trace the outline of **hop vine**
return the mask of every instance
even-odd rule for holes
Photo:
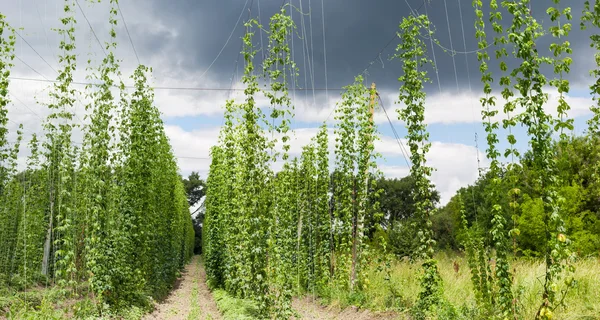
[[[424,273],[421,279],[421,291],[418,298],[417,311],[426,311],[441,302],[442,290],[442,285],[436,261],[433,256],[435,241],[432,237],[432,223],[430,218],[434,209],[431,200],[431,186],[430,177],[433,169],[426,164],[426,157],[431,145],[428,141],[429,135],[425,122],[425,100],[424,83],[430,81],[424,68],[432,63],[426,55],[426,45],[420,38],[422,30],[427,30],[427,35],[431,37],[433,33],[429,20],[425,15],[405,17],[400,24],[399,36],[401,41],[397,48],[395,58],[401,59],[403,73],[398,79],[401,84],[399,98],[399,102],[405,105],[398,112],[399,119],[405,122],[408,133],[407,138],[410,151],[411,166],[410,170],[411,176],[415,183],[415,189],[413,193],[415,204],[415,215],[420,221],[418,236],[419,244],[416,255],[424,261],[422,265]]]

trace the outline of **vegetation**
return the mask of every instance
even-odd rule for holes
[[[200,206],[192,213],[193,219],[193,226],[195,234],[194,251],[195,254],[200,254],[202,251],[202,227],[204,223],[204,205],[201,203],[206,194],[206,182],[200,178],[199,172],[192,171],[188,177],[182,179],[185,190],[188,200],[189,205],[192,209],[200,204]]]
[[[18,166],[18,155],[23,145],[22,125],[12,146],[7,139],[8,81],[14,57],[15,30],[0,18],[0,315],[8,317],[113,317],[138,318],[151,307],[152,300],[164,298],[194,252],[203,252],[208,284],[225,319],[290,319],[298,316],[292,306],[293,297],[311,295],[328,304],[351,305],[396,313],[409,319],[553,319],[575,314],[592,317],[599,315],[600,282],[597,258],[600,248],[599,114],[597,81],[589,88],[594,99],[588,133],[579,137],[567,135],[574,128],[565,94],[569,92],[571,9],[556,0],[546,11],[552,25],[545,27],[530,15],[530,0],[473,2],[479,66],[483,90],[480,102],[489,165],[474,184],[460,189],[445,207],[438,208],[439,194],[430,180],[434,169],[426,162],[430,146],[425,108],[427,97],[424,88],[436,63],[429,59],[425,39],[436,41],[434,28],[426,15],[412,15],[401,20],[395,57],[400,65],[397,117],[406,125],[410,159],[410,176],[400,179],[385,179],[376,166],[375,141],[380,137],[374,122],[377,92],[374,83],[369,88],[360,74],[344,89],[335,110],[333,161],[330,163],[329,129],[325,122],[297,158],[290,155],[294,106],[288,91],[295,88],[298,71],[291,48],[296,26],[286,5],[271,18],[267,27],[249,18],[243,39],[244,75],[244,100],[227,100],[218,144],[210,148],[212,161],[205,183],[194,171],[186,180],[181,177],[148,81],[153,69],[140,64],[131,76],[133,90],[126,89],[115,52],[118,0],[110,0],[109,33],[105,56],[99,64],[88,61],[88,79],[94,83],[81,92],[74,89],[73,75],[76,70],[75,1],[65,0],[59,33],[62,37],[59,76],[49,89],[49,116],[44,122],[44,136],[32,136],[25,170]],[[600,27],[600,2],[585,2],[581,28]],[[513,129],[519,125],[526,129],[530,150],[520,155]],[[75,121],[74,106],[83,93],[88,103],[86,121]],[[547,33],[554,38],[546,57],[537,46],[536,39]],[[268,33],[268,44],[260,61],[254,33]],[[559,92],[557,111],[547,109],[548,85]],[[188,209],[202,201],[204,208],[193,223]],[[73,132],[79,125],[85,136],[81,145],[73,141]],[[498,85],[494,85],[493,63],[500,68]],[[591,35],[591,48],[600,48],[600,37]],[[270,106],[258,106],[259,95],[266,97]],[[198,314],[203,306],[193,304],[191,317]],[[509,144],[504,151],[498,146],[503,137]],[[490,22],[493,38],[486,35],[486,22]],[[510,70],[507,60],[516,61],[516,67]],[[550,65],[554,75],[542,72]],[[191,298],[199,297],[196,285]],[[600,70],[590,72],[597,79]]]
[[[378,178],[372,144],[376,136],[371,120],[374,89],[368,90],[359,75],[351,86],[345,87],[336,109],[335,160],[329,180],[322,180],[328,165],[318,163],[319,153],[313,141],[304,147],[300,159],[288,159],[286,118],[280,120],[281,126],[265,123],[265,127],[280,134],[284,143],[282,157],[257,121],[265,116],[254,105],[254,94],[259,91],[253,71],[254,51],[249,28],[245,38],[246,75],[246,100],[243,104],[228,103],[220,145],[214,147],[207,197],[207,223],[204,231],[207,254],[214,263],[206,263],[213,287],[225,289],[230,296],[257,301],[262,317],[287,318],[291,316],[289,301],[292,295],[311,294],[330,302],[338,300],[382,310],[382,305],[368,303],[372,280],[382,277],[376,289],[385,290],[385,308],[410,308],[411,317],[519,319],[526,317],[550,319],[564,310],[569,294],[577,284],[574,275],[577,260],[570,248],[585,247],[586,253],[595,254],[596,223],[580,223],[581,219],[596,219],[598,206],[582,214],[584,189],[596,184],[595,165],[579,157],[593,157],[596,138],[568,136],[565,131],[573,129],[565,97],[570,87],[564,77],[569,71],[571,49],[568,40],[572,12],[557,1],[546,11],[553,25],[545,30],[529,13],[529,1],[491,1],[484,11],[482,1],[474,1],[476,36],[479,43],[478,57],[484,91],[481,100],[483,122],[487,137],[486,156],[492,162],[474,185],[461,189],[448,205],[438,211],[435,205],[439,197],[429,179],[434,168],[427,166],[426,157],[429,147],[424,107],[426,99],[424,84],[432,65],[423,38],[435,38],[435,32],[426,16],[409,16],[401,22],[396,56],[401,61],[399,118],[407,125],[411,162],[411,176],[399,181]],[[261,62],[272,87],[264,94],[270,99],[274,120],[294,109],[287,95],[288,80],[294,78],[296,70],[285,41],[295,27],[282,11],[271,19],[269,57]],[[453,267],[457,274],[461,264],[469,267],[473,298],[459,303],[444,292],[448,287],[436,260],[435,249],[465,250],[465,260],[457,258]],[[420,293],[409,299],[394,283],[394,270],[403,264],[393,261],[393,254],[421,264]],[[544,278],[541,296],[524,304],[524,292],[535,289],[523,283],[524,263],[519,257],[544,258]],[[531,150],[520,156],[512,129],[518,125],[526,126]],[[548,98],[544,89],[548,84],[559,91],[558,118],[544,108]],[[542,56],[536,47],[536,39],[546,32],[555,37],[549,49],[553,56]],[[499,87],[494,87],[489,63],[497,63],[501,71]],[[283,161],[283,169],[275,174],[265,165],[268,158]],[[498,150],[500,125],[507,131],[507,150]],[[595,11],[587,4],[583,22],[595,24]],[[541,71],[545,64],[553,65],[555,76],[550,78]],[[487,40],[485,21],[490,21],[494,33],[493,41]],[[498,89],[506,104],[499,108],[493,91]],[[507,58],[518,62],[516,69],[508,70]],[[236,183],[229,187],[221,185],[233,179]],[[508,26],[502,23],[505,16],[512,23]],[[237,250],[252,247],[251,253]],[[552,137],[555,132],[560,137],[556,142]],[[216,250],[220,245],[230,249]],[[320,135],[327,134],[323,126]],[[496,59],[491,61],[492,50]]]
[[[113,52],[116,47],[117,0],[110,1],[110,39],[106,44],[107,54],[96,68],[89,66],[89,78],[98,84],[86,87],[88,122],[75,121],[74,106],[81,93],[73,88],[73,74],[76,70],[74,1],[67,0],[64,4],[64,13],[58,33],[65,39],[60,43],[59,70],[57,80],[49,90],[50,114],[44,123],[45,134],[41,139],[34,135],[29,143],[30,151],[26,169],[19,172],[16,162],[21,143],[21,132],[14,146],[9,146],[6,139],[7,130],[8,78],[14,55],[14,31],[0,15],[1,56],[0,139],[1,144],[0,219],[3,228],[0,243],[0,288],[8,293],[21,292],[4,301],[0,312],[11,318],[44,316],[59,317],[71,312],[80,317],[95,315],[132,317],[141,315],[153,299],[161,298],[169,291],[178,273],[193,254],[194,233],[183,184],[178,174],[178,169],[147,79],[151,69],[140,65],[131,77],[136,86],[130,97],[123,84],[118,61]],[[73,129],[78,125],[84,133],[83,145],[79,146],[72,139]],[[61,309],[59,301],[73,299],[78,302]]]
[[[419,300],[420,280],[414,276],[422,267],[418,264],[399,259],[391,262],[389,273],[378,271],[378,264],[371,264],[366,268],[370,283],[359,298],[346,292],[341,292],[335,296],[322,299],[321,302],[333,308],[347,308],[354,306],[373,311],[395,311],[396,319],[415,319],[411,314]],[[438,307],[431,319],[481,319],[477,293],[473,287],[467,257],[454,251],[440,251],[435,255],[443,285],[442,299],[447,302]],[[573,276],[578,282],[577,287],[568,294],[564,301],[566,307],[559,307],[554,312],[554,319],[596,319],[600,309],[598,302],[600,281],[597,258],[581,258],[575,264],[576,270]],[[542,260],[536,259],[521,258],[510,264],[517,272],[514,281],[520,319],[533,319],[539,308],[539,297],[544,285],[537,279],[544,274],[545,267]]]

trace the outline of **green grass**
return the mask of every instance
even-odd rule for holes
[[[191,309],[189,314],[188,315],[188,319],[191,320],[196,319],[200,319],[201,309],[200,305],[199,304],[199,292],[200,280],[196,273],[196,275],[193,281],[193,287],[190,299],[191,299]],[[196,262],[191,262],[194,263],[200,264],[200,260]],[[197,269],[200,266],[196,266]]]
[[[67,290],[61,289],[57,287],[51,287],[45,288],[40,286],[28,289],[28,291],[19,291],[9,288],[0,288],[0,319],[68,319],[72,318],[81,319],[126,319],[130,320],[141,319],[144,314],[147,310],[134,306],[129,306],[118,311],[110,312],[105,311],[102,317],[99,316],[100,313],[98,307],[91,297],[82,290],[87,284],[77,288],[80,294],[73,295]]]
[[[257,319],[258,309],[256,305],[253,301],[245,299],[241,299],[235,298],[231,296],[224,290],[220,289],[213,291],[213,296],[217,305],[217,307],[225,320],[236,320]]]
[[[385,280],[383,272],[378,272],[373,264],[368,267],[369,279],[365,291],[353,294],[332,288],[326,295],[325,303],[338,306],[344,308],[350,305],[356,305],[374,311],[395,310],[401,315],[408,315],[417,298],[420,289],[419,284],[419,277],[421,273],[420,264],[400,260],[392,262],[390,282]],[[555,319],[600,319],[600,260],[596,258],[587,258],[577,262],[574,276],[577,282],[576,287],[570,291],[565,301],[567,308],[560,308],[555,311]],[[465,258],[457,256],[453,253],[441,253],[437,255],[439,270],[444,283],[444,298],[449,306],[468,319],[470,313],[475,310],[475,299],[470,277],[470,272]],[[518,300],[522,309],[524,319],[533,319],[541,301],[541,296],[543,287],[544,265],[542,261],[520,259],[510,265],[516,270],[515,283],[515,291],[519,293]],[[458,262],[459,270],[455,272],[453,263]]]

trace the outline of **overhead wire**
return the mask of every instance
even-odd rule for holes
[[[304,16],[305,15],[303,11],[304,9],[302,2],[302,0],[299,0],[300,10],[301,8],[300,16],[302,40],[303,67],[304,69],[304,88],[308,88],[308,82],[307,75],[311,76],[310,75],[311,70],[310,65],[310,55],[307,59],[308,51],[308,46],[306,30]],[[305,99],[308,100],[308,95],[305,90]],[[308,68],[307,66],[308,63]]]
[[[120,7],[119,1],[116,1],[117,6],[119,13],[121,17],[127,34],[131,45],[138,63],[140,66],[141,64],[137,51],[133,42],[124,16]]]
[[[293,101],[295,105],[297,101],[296,97],[297,79],[298,81],[296,73],[292,69],[292,87],[294,90],[292,91]],[[291,51],[292,59],[296,64],[295,54],[294,37],[294,33],[292,33],[290,39],[291,37]],[[293,11],[295,11],[291,9],[292,7],[292,0],[289,0],[290,12],[290,18],[293,22]],[[282,2],[282,6],[284,5]]]
[[[98,44],[105,56],[107,56],[107,54],[104,47],[99,39],[90,22],[81,6],[79,2],[79,0],[75,0],[76,3],[79,9],[87,23],[92,33]]]
[[[174,157],[181,159],[200,160],[209,160],[212,158],[210,157],[202,157],[188,156],[184,156],[174,155]],[[72,141],[73,144],[79,145],[83,145],[83,142],[76,141]],[[24,128],[22,129],[18,129],[25,131],[33,133],[39,133]],[[9,119],[9,121],[18,126],[20,124],[16,122]],[[13,144],[13,145],[17,142],[15,141],[10,141],[6,142],[9,144]]]
[[[205,87],[189,87],[167,86],[154,86],[153,89],[156,90],[178,90],[201,91],[243,91],[246,89],[238,88],[227,88]],[[57,80],[47,79],[45,76],[44,79],[32,78],[24,77],[10,76],[9,79],[13,80],[54,83],[58,82]],[[95,83],[79,81],[72,81],[71,84],[81,85],[85,85],[98,86],[102,85],[102,82]],[[344,88],[314,88],[315,91],[342,91]],[[295,88],[289,90],[305,91],[309,91],[314,89],[312,88]],[[135,86],[129,85],[125,85],[124,88],[135,88]],[[112,87],[118,87],[120,86],[114,85]],[[37,73],[41,76],[43,75]]]
[[[264,61],[265,59],[265,55],[263,39],[263,31],[259,32],[260,39],[261,49],[262,60]],[[262,26],[261,15],[260,0],[257,0],[258,19],[258,23]]]
[[[20,99],[12,93],[9,94],[13,97],[11,98],[13,98],[19,102],[29,110],[33,114],[41,120],[43,120],[43,119],[39,114],[34,111],[26,104]]]
[[[311,75],[311,81],[313,85],[313,88],[292,88],[293,91],[305,91],[309,90],[313,91],[325,91],[328,100],[328,94],[329,90],[338,91],[344,90],[341,88],[328,88],[327,67],[325,69],[325,88],[314,88],[314,52],[312,58],[310,52],[305,52],[312,61],[308,60],[307,62],[309,71]],[[241,91],[244,89],[234,89],[232,85],[231,88],[215,88],[193,87],[159,86],[157,86],[153,89],[160,90],[181,90],[204,91]],[[203,76],[211,68],[214,63],[220,56],[230,40],[236,28],[239,24],[241,18],[241,14],[236,23],[225,44],[217,56],[209,66],[207,70],[204,71]],[[381,57],[381,53],[387,49],[397,35],[395,34],[378,53],[374,59],[368,64],[363,73],[367,71],[374,62]],[[100,42],[90,23],[77,0],[76,0],[77,4],[88,24],[97,42],[100,44]],[[50,82],[57,82],[53,80],[43,79],[45,80],[20,77],[10,77],[15,80],[37,81]],[[307,51],[309,50],[308,45],[307,34],[305,29],[306,27],[303,22],[304,45]],[[323,38],[324,47],[326,47],[325,26],[325,22],[324,11],[322,18]],[[407,1],[405,1],[414,15],[425,3],[424,1],[417,10],[414,10]],[[80,82],[73,82],[74,84],[89,85],[97,85],[92,83]],[[133,50],[135,51],[134,45],[128,30],[127,30]],[[460,53],[454,50],[452,44],[449,52]],[[326,50],[324,50],[324,57],[325,65],[326,67]],[[119,7],[124,24],[126,24],[124,16],[123,16],[120,8]],[[248,0],[245,2],[244,9],[247,7]],[[324,4],[322,0],[321,6],[324,10]],[[137,57],[137,51],[135,53],[139,63],[139,57]],[[438,80],[438,86],[441,91],[440,84]],[[311,48],[312,46],[314,51],[314,44],[311,43]],[[235,61],[237,66],[239,59]],[[31,66],[27,65],[31,69],[35,71]],[[44,78],[39,72],[35,72]],[[125,86],[129,88],[133,88],[133,86]],[[478,50],[472,51],[477,53]],[[311,42],[312,40],[312,32],[311,34]],[[234,80],[232,76],[232,84]],[[104,51],[104,49],[101,45],[102,50]],[[312,24],[312,18],[310,23]],[[439,80],[439,74],[437,76]],[[436,65],[438,64],[434,61]]]
[[[369,68],[379,59],[381,59],[381,55],[394,41],[398,36],[396,31],[393,35],[389,40],[378,52],[373,59],[369,62],[361,73],[361,75],[365,75],[368,71]],[[425,3],[424,1],[415,11],[412,7],[408,2],[409,1],[405,0],[406,4],[408,5],[409,9],[413,15],[417,15],[415,14],[422,8]],[[326,119],[325,122],[327,122],[337,107],[337,105],[332,108],[332,109],[330,113]],[[335,89],[337,92],[337,90],[342,91],[343,89],[344,88],[340,89]]]
[[[376,92],[379,102],[379,103],[382,108],[391,128],[395,138],[401,150],[401,152],[408,168],[412,167],[411,166],[408,160],[408,153],[405,148],[388,114],[386,110],[382,99],[378,92],[377,94]]]
[[[48,67],[55,72],[57,71],[47,62],[47,61],[25,38],[18,32],[15,29],[15,32],[23,42],[29,46],[36,54]]]
[[[396,31],[395,30],[393,35],[389,40],[370,62],[367,65],[361,73],[362,74],[364,75],[373,64],[379,59],[381,59],[381,55],[392,43],[398,36]],[[422,3],[420,7],[415,10],[414,11],[407,0],[405,0],[405,1],[409,7],[409,8],[414,15],[423,7],[424,3]]]
[[[325,17],[324,4],[324,0],[321,0],[322,18],[323,43],[323,47],[324,65],[325,86],[326,104],[330,103],[329,102],[328,85],[327,59],[327,48],[326,44],[325,23]]]
[[[435,53],[435,49],[433,43],[434,43],[433,39],[430,35],[429,37],[433,61],[434,65],[434,69],[438,86],[439,93],[441,93],[442,92],[441,85],[437,63],[437,61]],[[425,9],[425,14],[429,20],[429,15],[428,13],[427,6],[426,4],[424,5]],[[428,29],[428,33],[431,34],[431,24],[428,24],[427,29]],[[423,0],[424,4],[426,0]]]
[[[34,1],[34,6],[36,10],[39,20],[44,32],[46,48],[52,53],[52,57],[55,63],[58,65],[58,61],[57,61],[55,52],[53,48],[49,46],[48,39],[47,29],[44,22],[44,19],[42,19],[41,14],[36,1],[35,3]]]
[[[453,52],[454,48],[452,38],[452,34],[450,26],[450,22],[448,13],[447,0],[444,0],[444,5],[447,23],[448,33],[450,43],[450,47]],[[458,75],[456,65],[455,54],[450,57],[452,58],[453,66],[457,92],[460,91],[459,88]]]
[[[475,122],[475,113],[472,99],[469,99],[473,118],[474,138],[476,153],[477,169],[478,175],[480,172],[480,166],[478,144],[478,136],[476,127]],[[461,29],[464,50],[466,51],[466,39],[463,20],[461,0],[457,0],[458,2],[459,14]],[[472,96],[472,88],[469,65],[468,60],[468,56],[464,55],[465,59],[465,63],[467,75],[469,95]],[[478,212],[476,204],[474,188],[471,188],[471,194],[473,205],[473,211],[476,217]],[[450,26],[449,17],[446,4],[446,0],[444,1],[446,8],[446,18],[448,23],[448,27],[450,39],[450,45],[452,49],[454,49],[450,32]],[[455,60],[455,56],[453,53],[452,57],[454,66],[455,77],[457,88],[457,93],[460,93],[456,67]]]
[[[315,75],[314,52],[313,30],[312,17],[312,7],[311,0],[308,0],[309,10],[309,19],[310,41],[310,55],[309,55],[311,62],[310,66],[311,70],[311,80],[313,103],[313,107],[316,107],[316,97],[314,87],[315,89]]]
[[[234,27],[230,33],[225,43],[217,55],[213,60],[209,66],[207,68],[198,78],[203,78],[208,72],[212,67],[221,55],[231,39],[231,38],[233,34],[237,28],[245,10],[248,4],[248,0],[246,0],[246,1],[243,8],[242,9]]]
[[[466,52],[466,39],[463,19],[462,10],[461,0],[458,0],[459,16],[461,24],[461,31],[462,33],[463,47]],[[468,86],[469,94],[472,94],[472,86],[470,74],[470,70],[468,61],[468,57],[469,56],[465,55],[465,64],[468,83]],[[470,102],[472,111],[473,121],[477,120],[476,119],[475,114],[475,110],[472,99]]]
[[[38,71],[31,66],[18,56],[16,54],[15,57],[18,60],[35,73],[44,78],[44,81],[51,82],[53,82],[53,80],[50,80],[43,75]],[[12,79],[18,79],[15,77],[10,76],[7,78]]]
[[[487,48],[491,46],[491,44],[490,44],[484,48],[480,48],[468,51],[467,52],[466,47],[464,51],[457,51],[447,48],[443,46],[438,42],[436,40],[435,44],[444,50],[444,51],[449,52],[453,55],[460,54],[471,54],[479,52],[487,49]],[[410,10],[412,15],[416,17],[417,15],[417,11],[420,9],[414,10],[413,11],[412,7],[408,1],[409,0],[405,0],[405,2],[408,6]],[[432,40],[431,36],[426,36],[418,35],[422,38]],[[425,4],[425,1],[431,1],[429,0],[424,0],[422,5]],[[461,14],[462,16],[462,11]]]
[[[238,78],[238,67],[243,47],[244,42],[240,40],[240,46],[237,52],[237,56],[235,60],[234,67],[231,76],[229,89],[227,89],[228,93],[227,96],[227,100],[231,99],[233,92],[240,90],[234,89],[235,82]],[[247,20],[249,20],[251,15],[252,9],[253,4],[254,0],[251,1],[250,7],[248,11],[248,15]],[[220,90],[194,90],[197,91],[222,91]],[[221,127],[224,123],[225,119],[224,116],[221,120]],[[155,90],[158,88],[154,87],[153,89]],[[237,24],[234,30],[237,29]],[[261,34],[261,40],[262,38],[262,32]],[[187,90],[189,89],[184,89]]]
[[[27,78],[15,77],[9,76],[8,79],[13,80],[33,80],[31,81],[37,80],[41,82],[56,83],[60,82],[57,80],[53,80],[49,79],[42,74],[34,68],[32,67],[23,60],[18,56],[14,55],[16,56],[14,57],[34,72],[39,75],[44,79],[42,81],[41,79]],[[75,113],[74,112],[74,116],[79,120],[80,124],[83,124],[83,122],[79,116]],[[81,101],[76,97],[76,98],[81,104]]]
[[[480,171],[480,163],[478,143],[478,136],[476,123],[475,108],[472,100],[469,99],[471,107],[473,120],[474,134],[476,153],[477,166],[478,174]],[[461,23],[461,28],[463,43],[463,47],[466,52],[466,38],[465,34],[464,27],[462,12],[462,7],[461,0],[458,0],[459,16]],[[467,55],[465,55],[465,62],[468,84],[468,89],[471,97],[473,92],[470,74],[470,70]]]

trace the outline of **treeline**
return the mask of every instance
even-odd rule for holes
[[[597,138],[587,135],[554,142],[552,150],[557,162],[559,178],[563,183],[558,192],[561,198],[560,212],[566,222],[566,233],[570,235],[574,251],[581,257],[600,254],[600,182],[597,178],[596,165],[600,159],[600,148]],[[460,188],[447,204],[439,209],[432,217],[432,227],[437,250],[463,251],[466,238],[464,223],[474,232],[484,237],[486,246],[492,239],[488,231],[491,230],[491,201],[488,190],[491,177],[483,168],[481,174],[473,185]],[[531,152],[529,150],[512,170],[504,168],[501,175],[501,192],[506,195],[503,207],[510,208],[508,195],[515,190],[519,190],[515,210],[504,210],[504,218],[520,232],[515,238],[515,256],[534,257],[541,257],[545,249],[542,239],[544,232],[544,216],[540,196],[532,186],[536,183],[532,178]],[[413,195],[414,181],[409,176],[402,178],[381,178],[376,182],[381,191],[379,199],[382,214],[379,218],[372,216],[366,219],[373,222],[369,225],[369,239],[376,245],[383,237],[397,257],[412,257],[417,242],[415,235],[417,231],[414,227],[414,200]],[[439,193],[434,190],[431,200],[434,205],[439,204]],[[517,181],[506,177],[519,177]]]
[[[598,177],[597,164],[600,160],[600,144],[597,136],[588,135],[556,141],[553,145],[552,152],[557,164],[557,178],[561,182],[557,192],[560,199],[559,212],[565,221],[566,231],[572,241],[573,250],[580,256],[595,255],[600,254],[600,181]],[[526,152],[520,160],[520,165],[511,170],[507,169],[502,170],[500,192],[506,195],[503,207],[510,208],[508,194],[517,190],[516,205],[514,210],[504,210],[505,219],[519,231],[516,237],[516,254],[520,256],[541,257],[545,250],[543,239],[544,233],[544,214],[541,196],[534,186],[536,184],[531,152]],[[484,172],[474,185],[461,188],[445,207],[433,218],[436,237],[440,248],[460,249],[465,236],[462,224],[461,201],[468,226],[485,237],[487,243],[492,240],[486,230],[491,230],[490,221],[491,203],[488,190],[491,177]],[[519,177],[514,180],[507,177]]]
[[[0,285],[23,290],[39,284],[62,288],[67,295],[83,294],[91,296],[100,311],[149,305],[150,297],[162,297],[169,291],[179,271],[193,254],[194,234],[184,187],[179,175],[177,164],[167,137],[147,78],[152,70],[140,65],[131,77],[135,85],[133,92],[127,92],[121,78],[118,59],[113,54],[116,44],[117,2],[111,1],[109,21],[111,28],[106,54],[99,66],[88,65],[88,77],[96,82],[81,93],[73,87],[73,74],[77,68],[75,32],[75,1],[65,1],[59,32],[65,38],[60,44],[60,66],[56,83],[49,88],[49,116],[43,120],[43,136],[32,136],[27,149],[23,145],[22,125],[13,144],[7,140],[7,107],[9,103],[9,80],[14,54],[15,32],[0,15],[0,188]],[[85,122],[74,113],[76,103],[83,99],[87,111]],[[21,170],[17,164],[19,152],[29,151],[25,170]],[[83,143],[72,140],[75,128],[83,132]]]

